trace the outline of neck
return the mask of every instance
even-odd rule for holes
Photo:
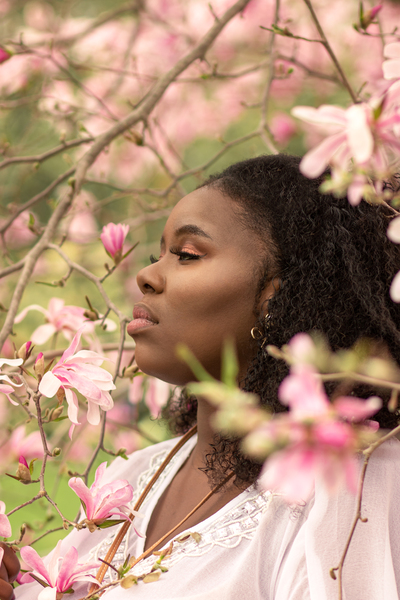
[[[215,432],[211,424],[212,416],[215,412],[215,408],[207,402],[201,398],[198,399],[197,422],[198,439],[197,444],[192,454],[192,465],[198,468],[204,467],[206,454],[209,454],[211,450],[211,444],[213,443]]]

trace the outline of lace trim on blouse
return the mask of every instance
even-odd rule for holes
[[[268,508],[273,496],[272,492],[257,492],[254,484],[246,490],[249,497],[233,507],[230,511],[211,521],[208,525],[204,526],[200,523],[193,529],[201,535],[199,542],[189,534],[181,533],[174,540],[171,554],[163,559],[162,565],[168,569],[185,557],[197,557],[202,556],[217,546],[225,548],[233,548],[238,546],[243,539],[251,540],[264,513]],[[147,484],[160,466],[168,452],[167,450],[157,454],[152,457],[149,468],[139,476],[136,490],[131,505],[133,506]],[[133,529],[131,526],[113,559],[112,564],[116,569],[127,560],[130,534]],[[113,532],[90,552],[90,560],[104,558],[115,537],[117,532]],[[158,557],[150,556],[136,565],[129,573],[138,576],[142,576],[150,572]],[[172,460],[156,482],[146,499],[147,504],[165,480],[178,458],[179,452]],[[106,583],[113,580],[117,577],[115,571],[109,568],[103,582]]]

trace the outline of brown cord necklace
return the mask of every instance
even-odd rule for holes
[[[197,431],[197,424],[186,433],[172,449],[162,463],[141,494],[136,503],[133,510],[138,511],[155,483],[175,455],[183,446]],[[150,555],[155,549],[160,544],[171,535],[200,508],[204,503],[231,479],[234,473],[230,473],[226,478],[209,492],[182,520],[144,552],[132,563],[131,568]],[[109,565],[112,561],[135,516],[132,512],[129,516],[131,520],[124,523],[113,541],[104,559],[104,562],[99,569],[96,575],[97,581],[101,584],[107,571]],[[97,588],[97,584],[92,584],[88,594],[93,594]]]

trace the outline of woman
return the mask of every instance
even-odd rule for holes
[[[174,208],[164,230],[159,257],[137,275],[143,298],[134,308],[134,319],[127,329],[136,342],[136,362],[145,373],[183,387],[194,378],[189,368],[175,356],[176,344],[185,343],[214,378],[220,376],[222,347],[226,338],[233,338],[238,352],[241,387],[260,395],[261,402],[278,412],[285,409],[277,400],[277,388],[287,373],[287,367],[264,352],[265,341],[280,346],[299,331],[322,331],[333,350],[350,347],[360,337],[374,338],[384,345],[400,364],[400,307],[389,299],[388,291],[394,275],[400,268],[400,250],[386,239],[386,227],[393,213],[386,206],[350,206],[346,200],[318,194],[319,180],[308,180],[299,173],[299,158],[280,155],[259,157],[233,165],[181,200]],[[355,498],[345,490],[331,497],[317,481],[314,497],[297,506],[288,506],[279,494],[260,491],[255,484],[262,466],[242,454],[239,441],[216,435],[211,425],[213,409],[205,400],[183,396],[164,411],[178,434],[197,422],[198,434],[187,441],[157,479],[140,511],[144,517],[135,524],[146,537],[141,539],[131,533],[123,541],[113,562],[120,565],[128,554],[138,556],[147,548],[173,547],[162,563],[168,570],[152,585],[142,582],[126,591],[117,586],[106,593],[107,600],[138,597],[142,600],[205,599],[321,600],[338,598],[337,584],[328,573],[339,562],[355,512]],[[345,563],[344,587],[347,600],[397,599],[400,586],[400,526],[396,511],[400,498],[400,452],[397,440],[381,446],[370,461],[365,484],[363,514],[369,521],[358,526]],[[139,494],[177,440],[172,440],[135,453],[127,462],[117,458],[108,474],[109,479],[127,478]],[[71,545],[77,547],[81,561],[105,556],[115,533],[74,531],[63,542],[64,553]],[[1,569],[0,600],[9,600],[12,592],[7,580],[16,576],[16,561],[8,551]],[[396,426],[398,416],[388,411],[384,395],[384,406],[375,417],[384,428]],[[24,600],[36,598],[41,588],[35,582],[16,589],[16,598]],[[150,555],[133,569],[136,576],[147,574],[159,556]],[[169,533],[214,487],[224,483],[217,493],[213,494],[180,527]],[[81,598],[86,594],[87,584],[78,584],[69,600]],[[371,396],[371,389],[356,389],[357,396]],[[250,334],[255,325],[261,333],[255,341]]]

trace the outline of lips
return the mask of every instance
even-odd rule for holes
[[[136,332],[141,329],[151,327],[158,324],[158,320],[148,308],[139,305],[135,305],[133,312],[133,320],[128,325],[127,330],[128,334],[132,336]]]

